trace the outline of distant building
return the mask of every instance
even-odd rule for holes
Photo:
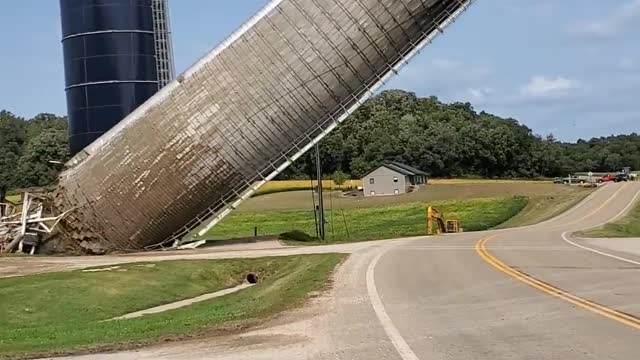
[[[364,176],[363,181],[364,196],[373,196],[396,195],[411,192],[421,186],[426,185],[427,181],[427,173],[408,165],[397,162],[389,162],[382,165]]]

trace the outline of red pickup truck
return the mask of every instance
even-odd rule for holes
[[[609,174],[607,175],[602,177],[598,179],[597,180],[598,183],[611,182],[615,182],[617,181],[617,177],[615,175],[611,175]]]

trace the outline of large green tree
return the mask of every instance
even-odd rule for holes
[[[11,113],[4,110],[0,112],[0,202],[4,201],[7,190],[11,189],[15,185],[17,177],[16,171],[19,163],[18,161],[23,150],[26,135],[25,130],[24,121]]]
[[[63,167],[58,162],[64,162],[69,159],[67,128],[66,118],[56,116],[52,114],[40,114],[31,119],[27,120],[18,117],[7,111],[0,111],[0,194],[3,200],[6,191],[17,188],[27,187],[44,186],[52,184]]]
[[[61,162],[65,162],[69,157],[69,152],[67,142],[68,137],[66,131],[54,128],[45,128],[40,130],[36,136],[30,138],[25,150],[20,159],[20,165],[17,170],[18,177],[16,184],[21,187],[46,186],[54,183],[61,169]]]

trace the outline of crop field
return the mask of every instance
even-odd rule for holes
[[[0,297],[5,305],[0,310],[0,358],[12,359],[53,356],[76,351],[105,350],[138,346],[144,344],[196,335],[205,331],[232,329],[252,324],[303,303],[312,294],[324,289],[333,270],[346,256],[339,254],[327,254],[253,259],[205,260],[185,260],[121,265],[94,272],[77,271],[45,274],[5,279],[0,279]],[[240,284],[248,272],[256,273],[260,279],[257,285],[239,292],[178,309],[130,320],[103,321],[128,313],[201,295]]]
[[[318,182],[317,180],[287,180],[283,181],[273,181],[269,182],[259,189],[256,194],[260,195],[284,192],[291,191],[308,190],[317,186]],[[362,180],[348,180],[340,187],[331,180],[323,180],[322,185],[323,189],[336,189],[343,188],[341,189],[355,188],[362,185]]]
[[[259,189],[257,193],[259,195],[272,193],[310,189],[317,186],[317,180],[285,180],[277,181],[278,180],[269,182]],[[552,181],[528,180],[502,180],[480,179],[429,179],[429,184],[437,185],[456,184],[512,184],[516,183],[520,184],[527,183],[537,184],[548,183]],[[323,189],[335,190],[340,188],[345,189],[363,187],[362,179],[357,179],[353,180],[347,180],[344,184],[339,187],[333,180],[322,180]]]
[[[326,212],[327,227],[326,225],[327,242],[358,241],[422,235],[426,234],[426,205],[422,203],[408,203],[359,208],[351,208]],[[237,212],[232,214],[207,234],[205,238],[214,240],[252,236],[256,226],[260,235],[276,235],[295,230],[302,231],[315,237],[315,223],[313,210],[285,210],[283,211]],[[481,199],[438,201],[429,203],[445,214],[446,218],[460,220],[465,231],[485,230],[502,223],[519,213],[527,204],[527,199],[523,197],[502,197]]]

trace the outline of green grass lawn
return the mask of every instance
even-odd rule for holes
[[[578,191],[574,193],[543,196],[534,196],[530,197],[527,206],[515,216],[496,227],[499,228],[506,228],[532,225],[550,219],[563,213],[576,205],[590,194],[592,193],[593,189],[587,188],[577,188],[583,191]]]
[[[605,238],[628,237],[640,237],[640,204],[638,204],[629,214],[620,220],[606,225],[600,228],[577,233],[578,236],[590,238]]]
[[[408,236],[424,235],[426,231],[426,203],[411,203],[401,205],[395,205],[327,211],[326,216],[328,223],[326,227],[327,242],[372,240]],[[275,235],[294,230],[299,230],[315,236],[315,224],[313,211],[293,210],[286,211],[235,212],[211,230],[205,237],[214,240],[253,236],[256,225],[259,235]],[[475,231],[489,229],[508,220],[527,206],[527,199],[523,197],[504,197],[467,200],[437,201],[428,203],[444,213],[446,219],[460,220],[465,231]]]
[[[324,288],[332,271],[346,256],[339,254],[329,254],[255,259],[177,261],[160,262],[151,264],[128,264],[109,271],[91,273],[79,271],[46,274],[0,280],[0,357],[11,359],[114,346],[128,346],[191,335],[206,331],[250,324],[302,303],[313,292]],[[256,272],[261,280],[258,285],[226,296],[179,309],[135,319],[105,322],[100,321],[131,312],[200,295],[240,284],[248,272]]]

